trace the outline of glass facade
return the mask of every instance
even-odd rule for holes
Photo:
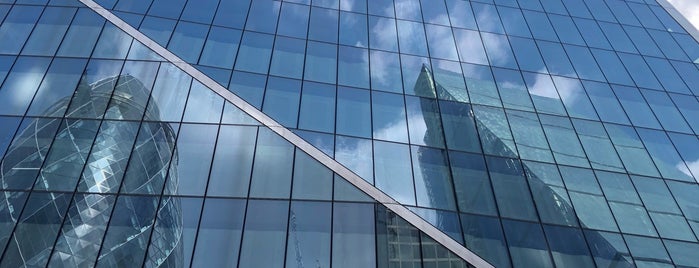
[[[481,267],[484,263],[462,258],[460,252],[472,252],[495,267],[699,267],[699,43],[654,0],[97,0],[0,0],[0,267]],[[376,189],[391,197],[377,199]],[[449,248],[448,241],[458,243],[459,249]],[[347,176],[361,176],[361,184]]]

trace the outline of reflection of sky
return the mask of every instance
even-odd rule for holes
[[[693,0],[666,0],[669,2],[684,16],[693,24],[695,28],[699,28],[699,1]]]

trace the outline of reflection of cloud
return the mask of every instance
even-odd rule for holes
[[[395,0],[394,4],[395,8],[395,11],[397,15],[402,17],[403,18],[410,17],[410,15],[414,15],[418,17],[420,16],[420,9],[419,2],[414,0]],[[400,15],[403,14],[403,16]]]
[[[361,177],[369,182],[373,182],[372,149],[372,144],[370,140],[362,139],[346,138],[348,139],[337,139],[338,143],[336,144],[335,157],[336,160]]]
[[[683,16],[693,24],[695,28],[699,28],[699,1],[685,0],[668,0]]]
[[[494,12],[495,8],[486,8],[487,5],[482,5],[485,7],[478,9],[473,8],[476,13],[476,17],[478,22],[479,29],[500,29],[499,20],[499,15]]]
[[[431,51],[441,54],[436,56],[441,56],[453,60],[458,60],[458,56],[456,55],[456,51],[452,34],[451,28],[447,27],[433,25],[429,25],[427,29],[428,32],[428,36],[430,36],[430,43]]]
[[[406,135],[407,130],[405,122],[403,118],[404,114],[401,113],[400,117],[395,118],[395,120],[387,124],[382,126],[374,125],[374,130],[373,132],[374,138],[384,140],[391,140],[395,141],[396,139],[401,140],[408,137]]]
[[[536,74],[536,78],[534,84],[528,86],[529,94],[542,97],[556,99],[560,99],[553,84],[551,80],[548,76],[541,74]],[[543,68],[540,72],[545,70]]]
[[[394,47],[396,42],[396,29],[394,21],[391,19],[383,18],[379,18],[374,26],[371,31],[376,38],[371,41],[375,41],[379,44],[372,44],[372,47],[379,48],[388,49]]]
[[[377,51],[372,51],[371,54],[372,79],[374,83],[378,82],[380,84],[387,84],[388,80],[388,69],[390,64],[386,58],[383,54]]]
[[[433,63],[434,68],[437,69],[452,72],[461,75],[461,66],[458,64],[454,64],[454,62],[447,61],[443,61],[439,60],[441,61],[434,61]]]
[[[483,40],[486,45],[487,49],[488,56],[492,62],[490,63],[494,64],[501,65],[507,62],[509,59],[508,55],[509,45],[507,38],[504,36],[488,33],[482,33]]]
[[[41,70],[41,67],[35,67],[34,70],[30,71],[25,75],[20,78],[17,82],[15,86],[18,89],[25,89],[23,90],[14,90],[15,94],[12,95],[13,104],[21,104],[28,103],[33,97],[38,84],[37,81],[41,81],[43,77],[43,70]],[[46,79],[43,86],[50,88],[48,84],[51,79]]]
[[[340,9],[343,10],[352,11],[354,6],[354,0],[343,0],[341,1],[340,2]]]
[[[555,86],[557,89],[561,99],[563,103],[567,105],[567,107],[575,105],[577,99],[580,95],[579,91],[583,91],[582,90],[581,86],[577,80],[568,78],[558,77],[555,80]]]
[[[693,177],[692,173],[697,174],[699,174],[699,159],[696,159],[698,160],[680,162],[675,165],[675,167],[683,173],[690,177]]]
[[[460,55],[464,61],[474,63],[484,64],[488,64],[488,63],[480,36],[477,31],[463,30],[458,30],[456,36],[456,40],[459,45],[460,50]]]

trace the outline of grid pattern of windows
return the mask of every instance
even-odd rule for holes
[[[699,137],[699,44],[653,0],[368,0],[205,0],[100,0],[100,5],[300,136],[497,267],[680,266],[696,266],[699,234]],[[338,192],[353,188],[332,172],[111,24],[76,1],[0,1],[0,55],[0,100],[7,100],[1,108],[0,153],[4,154],[1,189],[7,191],[3,219],[9,226],[0,246],[8,245],[2,261],[15,265],[14,252],[54,249],[36,261],[62,261],[61,236],[44,247],[7,242],[31,231],[28,210],[50,198],[54,220],[49,240],[71,231],[72,214],[83,210],[78,205],[89,196],[99,196],[102,215],[103,246],[94,246],[91,263],[110,265],[126,259],[124,253],[104,251],[121,242],[110,230],[128,229],[137,205],[145,210],[137,238],[143,246],[135,257],[149,265],[163,264],[176,250],[184,255],[175,265],[196,263],[199,248],[191,238],[205,234],[208,200],[240,208],[225,226],[242,226],[232,232],[242,244],[222,246],[239,252],[238,265],[301,266],[308,251],[321,265],[352,266],[353,255],[372,256],[370,265],[397,267],[461,265],[418,231],[395,217],[386,220],[382,206],[351,202],[371,200],[339,197]],[[323,249],[289,243],[303,233],[304,215],[333,215],[307,224],[309,241],[334,245]],[[335,235],[336,229],[354,228],[351,216],[362,212],[372,225],[360,235]],[[246,255],[245,250],[275,244],[277,256]],[[343,253],[335,252],[337,239],[365,243]],[[172,233],[180,232],[190,245],[172,246]],[[175,225],[172,215],[186,220]],[[352,204],[366,209],[340,207]]]

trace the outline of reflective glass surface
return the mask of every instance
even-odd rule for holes
[[[0,1],[0,204],[0,266],[103,267],[465,267],[470,266],[438,242],[353,186],[314,156],[275,132],[284,126],[391,198],[496,267],[696,267],[699,230],[699,70],[696,63],[699,44],[654,0],[210,0],[99,0],[99,5],[180,58],[172,62],[78,1]],[[279,123],[265,127],[177,65],[189,64]]]

